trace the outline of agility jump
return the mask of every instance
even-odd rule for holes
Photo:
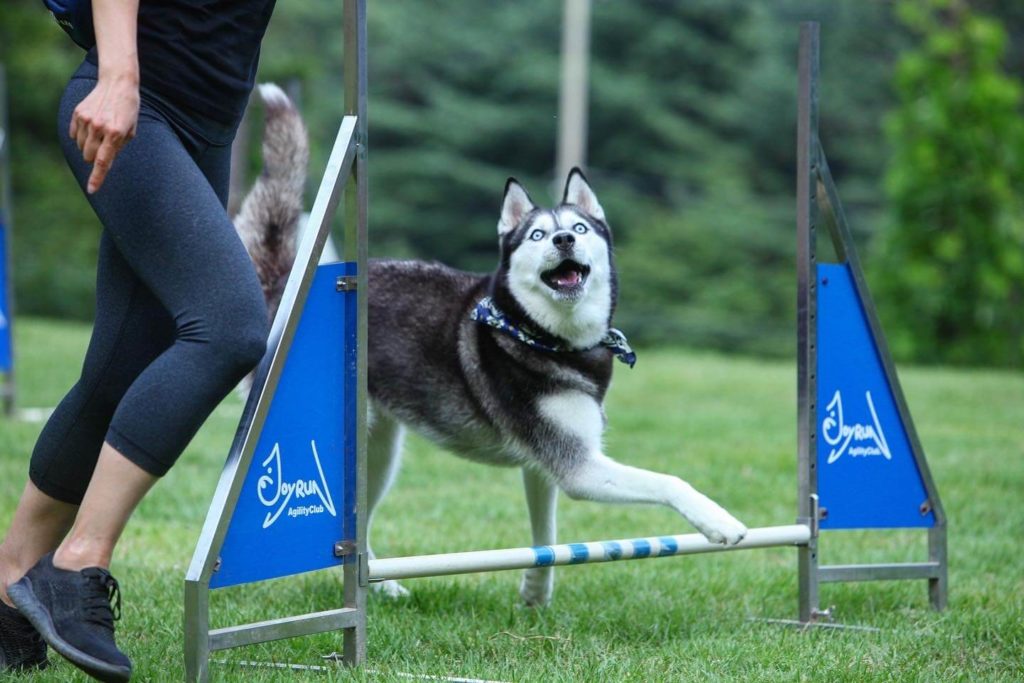
[[[185,581],[185,651],[187,680],[207,680],[210,652],[318,632],[343,630],[345,663],[357,665],[365,660],[366,592],[371,583],[395,579],[789,546],[797,548],[799,599],[796,623],[813,626],[830,615],[819,608],[818,587],[823,582],[926,578],[932,606],[941,610],[946,604],[946,520],[873,307],[817,131],[818,24],[802,24],[800,33],[797,203],[798,275],[798,506],[796,524],[751,529],[736,545],[718,545],[691,534],[370,560],[366,544],[366,85],[365,0],[345,0],[345,116],[303,239],[231,451],[215,493]],[[209,628],[210,590],[339,566],[344,571],[344,604],[337,609],[245,625]],[[921,528],[928,531],[929,558],[917,563],[822,566],[817,557],[822,530],[842,529]],[[345,263],[317,266],[346,181]],[[287,504],[297,489],[284,481],[314,483],[301,489],[323,513],[291,515]],[[835,249],[836,263],[817,263],[817,228],[824,220]],[[287,547],[288,553],[266,553],[267,547]]]

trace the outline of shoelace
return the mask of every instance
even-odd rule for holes
[[[100,568],[87,568],[81,572],[89,580],[87,584],[89,594],[85,596],[84,608],[86,617],[91,621],[113,631],[113,622],[121,619],[121,594],[118,582],[109,572]]]

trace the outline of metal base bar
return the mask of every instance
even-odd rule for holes
[[[750,529],[746,537],[738,544],[731,546],[712,543],[700,534],[691,534],[507,549],[463,552],[394,558],[374,559],[369,561],[369,575],[371,583],[388,580],[565,565],[663,557],[687,554],[697,554],[778,546],[805,545],[811,538],[811,530],[807,525],[793,525]]]
[[[818,570],[818,582],[849,582],[887,580],[929,579],[940,578],[942,568],[938,562],[925,562],[927,563],[861,564],[820,566]]]
[[[336,673],[339,669],[338,664],[328,665],[320,665],[278,662],[271,662],[248,660],[231,661],[225,660],[211,660],[213,664],[229,667],[281,670],[295,672]],[[431,681],[441,681],[447,683],[505,683],[500,681],[442,675],[418,674],[403,672],[363,669],[364,673],[369,676],[384,676],[401,679]],[[343,659],[335,654],[322,657],[323,661],[341,663]]]
[[[801,621],[793,619],[751,618],[747,621],[751,621],[798,628],[802,630],[815,629],[846,630],[872,632],[881,632],[880,628],[860,625],[844,624],[825,621]]]
[[[334,631],[354,627],[358,620],[359,610],[352,608],[338,609],[237,626],[211,630],[209,634],[209,650],[214,651],[330,631]]]

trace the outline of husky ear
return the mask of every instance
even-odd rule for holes
[[[513,178],[509,178],[506,184],[502,209],[498,225],[499,236],[504,235],[517,227],[526,215],[536,207],[526,191],[518,181]]]
[[[583,173],[579,168],[575,167],[571,170],[567,179],[563,197],[563,203],[575,205],[591,216],[605,223],[605,214],[595,194],[589,185]]]

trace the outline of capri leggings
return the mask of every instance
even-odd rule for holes
[[[104,440],[145,471],[159,477],[167,472],[213,409],[264,355],[268,328],[267,312],[258,278],[225,210],[231,144],[213,145],[194,133],[144,92],[135,137],[120,151],[100,190],[87,198],[104,227],[99,248],[95,323],[81,375],[44,427],[31,458],[30,478],[38,488],[51,497],[76,505],[82,501]],[[84,188],[91,169],[67,133],[73,110],[96,85],[96,67],[86,62],[73,76],[61,100],[58,129],[65,157],[80,186]]]

